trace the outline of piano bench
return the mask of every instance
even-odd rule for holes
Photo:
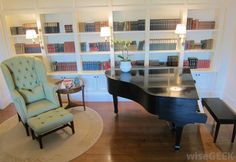
[[[224,103],[225,102],[218,98],[203,98],[202,101],[203,106],[205,106],[208,111],[217,123],[214,137],[214,141],[213,142],[215,143],[217,138],[220,126],[220,124],[234,124],[234,126],[231,141],[233,144],[236,132],[236,114],[232,111],[230,107]]]

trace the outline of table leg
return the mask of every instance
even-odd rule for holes
[[[234,141],[236,133],[236,122],[234,125],[232,136],[231,142],[234,143]]]
[[[57,95],[58,93],[59,104],[60,102],[60,107],[62,107],[62,103],[61,96],[58,92]]]
[[[82,99],[83,103],[84,111],[86,110],[84,97],[84,85],[82,88]]]
[[[118,100],[117,96],[113,95],[113,99],[114,109],[114,113],[118,114]]]
[[[220,126],[220,123],[217,122],[215,133],[214,137],[214,141],[212,142],[216,143],[216,141],[218,134]]]

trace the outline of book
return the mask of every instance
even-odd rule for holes
[[[64,42],[64,52],[73,53],[75,52],[75,46],[74,41],[69,41],[71,42]]]

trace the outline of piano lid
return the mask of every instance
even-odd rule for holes
[[[196,90],[194,81],[192,77],[190,69],[173,67],[158,68],[154,68],[148,67],[150,68],[136,68],[127,73],[122,72],[119,70],[113,69],[113,68],[105,72],[106,76],[111,79],[119,81],[126,82],[132,84],[134,84],[142,89],[151,95],[157,96],[183,98],[194,99],[198,99],[198,95]]]

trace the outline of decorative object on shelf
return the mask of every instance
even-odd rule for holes
[[[189,57],[188,60],[190,69],[196,69],[197,68],[198,60],[196,57]]]
[[[100,32],[101,30],[100,35],[101,37],[105,37],[105,39],[106,43],[109,39],[111,35],[111,28],[108,26],[103,26],[105,27],[101,27]]]
[[[179,67],[183,67],[184,53],[185,38],[186,36],[186,25],[184,24],[177,24],[176,27],[175,34],[177,34],[179,38],[178,43],[179,47],[178,48],[180,51],[179,55],[178,62]]]
[[[32,39],[33,43],[35,43],[35,40],[37,37],[36,31],[33,29],[30,29],[26,30],[26,39]]]
[[[131,59],[130,61],[128,57],[129,56],[128,51],[129,48],[132,42],[133,41],[115,41],[113,42],[115,46],[118,45],[122,51],[122,54],[117,56],[121,59],[120,64],[120,68],[122,72],[128,72],[130,71],[132,67],[131,63]]]
[[[175,33],[178,34],[180,38],[184,38],[186,33],[186,25],[184,24],[177,24],[176,27]]]

